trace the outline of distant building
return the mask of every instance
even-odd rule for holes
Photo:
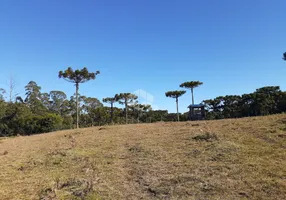
[[[204,120],[205,118],[205,108],[203,104],[193,104],[195,105],[190,105],[188,106],[189,110],[189,120]]]

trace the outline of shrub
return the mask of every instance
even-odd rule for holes
[[[21,118],[19,121],[20,130],[21,130],[20,134],[27,135],[35,134],[40,133],[49,132],[57,130],[61,128],[63,119],[59,116],[55,114],[50,114],[50,113],[42,116],[34,115],[29,116],[24,118]]]
[[[8,124],[5,124],[1,122],[0,123],[0,137],[3,137],[12,136],[12,132],[7,125]]]
[[[63,119],[59,115],[53,114],[46,114],[39,119],[38,124],[39,132],[49,132],[59,130],[62,126]]]

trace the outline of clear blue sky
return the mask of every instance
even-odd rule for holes
[[[116,93],[125,92],[132,92],[138,89],[143,89],[154,96],[153,104],[162,109],[167,109],[171,112],[175,112],[175,100],[165,97],[165,91],[180,89],[179,84],[185,81],[199,80],[205,84],[194,91],[196,104],[205,99],[213,98],[220,95],[249,93],[260,87],[270,85],[280,85],[282,90],[286,90],[286,63],[281,58],[286,49],[286,0],[207,0],[203,1],[193,0],[178,0],[174,1],[162,0],[68,0],[0,0],[0,65],[1,69],[0,80],[0,87],[7,88],[7,83],[11,75],[15,77],[17,84],[16,91],[23,95],[25,85],[31,80],[36,81],[42,88],[42,92],[48,92],[52,90],[62,90],[70,96],[74,93],[75,86],[57,78],[58,71],[68,67],[81,68],[85,66],[91,71],[101,70],[101,73],[96,80],[80,85],[80,94],[99,98],[112,96]],[[180,100],[180,111],[187,111],[187,105],[192,101],[189,90]]]

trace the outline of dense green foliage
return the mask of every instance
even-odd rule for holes
[[[41,87],[34,81],[30,81],[25,87],[26,92],[24,97],[17,97],[14,102],[10,100],[6,101],[6,92],[0,88],[0,136],[28,135],[53,131],[58,130],[76,128],[76,96],[71,96],[69,99],[64,92],[54,90],[47,93],[41,91]],[[100,126],[110,124],[139,123],[149,123],[161,121],[177,121],[179,116],[180,121],[184,121],[188,120],[188,113],[170,113],[166,110],[152,110],[150,105],[139,104],[136,100],[137,96],[130,93],[122,93],[108,98],[104,98],[102,102],[96,98],[83,96],[78,94],[79,127]],[[286,92],[281,91],[278,85],[260,88],[251,94],[221,96],[216,98],[203,101],[207,112],[207,119],[213,119],[234,118],[274,114],[286,111]],[[174,98],[178,101],[178,98],[186,92],[184,91],[171,91],[166,93],[166,96]],[[103,103],[109,105],[104,107]],[[121,107],[115,107],[121,104]]]
[[[66,94],[62,91],[53,90],[53,91],[47,93],[41,91],[41,87],[34,81],[30,81],[25,87],[26,92],[24,97],[18,96],[15,100],[15,102],[5,101],[5,90],[1,89],[0,92],[0,136],[28,135],[53,131],[58,130],[76,128],[76,96],[72,96],[68,99]],[[175,121],[176,119],[169,116],[168,111],[153,111],[150,105],[138,104],[136,95],[129,93],[116,94],[115,97],[102,99],[104,103],[112,104],[112,107],[106,107],[96,98],[83,96],[79,94],[78,100],[79,122],[79,127],[86,127],[110,124],[110,123],[114,124],[133,123],[143,123],[161,121]],[[114,107],[114,103],[123,104],[123,108]],[[126,119],[126,110],[128,114]]]
[[[249,94],[220,96],[214,99],[206,100],[202,102],[206,105],[207,115],[207,119],[216,119],[231,118],[235,118],[253,116],[267,115],[284,112],[286,111],[286,92],[282,92],[279,86],[269,86],[267,87],[259,88],[254,92]]]

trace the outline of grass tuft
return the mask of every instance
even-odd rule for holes
[[[214,133],[211,133],[207,132],[202,134],[201,134],[193,137],[194,140],[199,141],[205,141],[209,142],[218,140],[218,136]]]

